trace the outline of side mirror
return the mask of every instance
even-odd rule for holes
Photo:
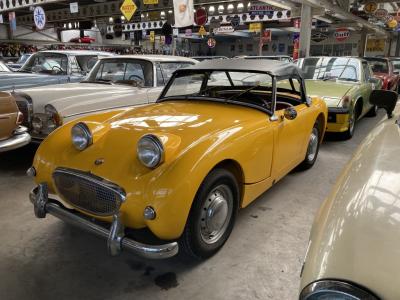
[[[297,116],[297,112],[293,107],[289,107],[284,110],[284,117],[289,120],[294,120]]]
[[[397,93],[393,91],[383,90],[373,90],[371,93],[369,102],[373,105],[375,105],[379,108],[383,108],[387,111],[388,118],[392,118],[392,114],[397,102],[398,97]]]

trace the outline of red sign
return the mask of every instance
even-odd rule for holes
[[[301,22],[299,18],[295,19],[294,18],[293,24],[294,28],[300,28],[301,26]]]
[[[194,16],[194,20],[197,25],[202,26],[206,24],[208,18],[206,9],[204,8],[198,8],[195,13]]]
[[[350,35],[350,31],[346,28],[337,28],[334,34],[334,38],[335,37],[337,41],[341,42],[346,40],[348,39]]]

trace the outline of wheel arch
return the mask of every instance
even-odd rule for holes
[[[319,130],[319,142],[322,143],[322,140],[325,132],[326,126],[326,119],[323,113],[320,113],[315,121],[318,122]]]
[[[361,96],[357,98],[354,105],[354,109],[357,115],[356,114],[357,118],[358,119],[362,114],[364,104],[363,101],[364,101],[362,96]]]

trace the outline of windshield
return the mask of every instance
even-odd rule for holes
[[[400,72],[400,60],[396,60],[392,61],[393,66],[394,70],[394,71],[399,72]]]
[[[42,74],[58,75],[67,74],[68,60],[68,56],[64,54],[56,53],[37,53],[32,55],[29,59],[23,66],[20,70],[21,72],[44,73]]]
[[[104,59],[97,64],[90,73],[85,82],[116,84],[122,84],[146,87],[152,87],[154,75],[153,70],[153,65],[150,61],[135,59]]]
[[[21,64],[21,65],[27,61],[27,59],[32,55],[30,54],[24,54],[18,59],[17,64]]]
[[[353,81],[355,82],[360,80],[360,65],[358,60],[351,58],[323,57],[324,58],[314,57],[299,59],[297,63],[303,72],[303,76],[305,79],[322,80],[332,80]]]
[[[371,67],[373,72],[376,73],[389,73],[389,66],[387,61],[379,60],[368,60],[368,64],[369,63]]]
[[[164,101],[170,99],[175,100],[179,99],[184,100],[203,100],[241,104],[257,108],[269,112],[271,111],[272,87],[272,78],[269,74],[243,71],[208,71],[198,70],[175,75],[171,80],[170,83],[164,91],[159,101]]]

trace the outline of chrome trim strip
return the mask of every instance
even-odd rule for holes
[[[159,245],[150,245],[141,243],[125,236],[121,219],[119,214],[114,215],[110,230],[107,229],[81,216],[77,213],[62,206],[62,204],[55,200],[48,198],[48,191],[46,183],[42,183],[31,191],[29,197],[34,206],[35,215],[39,218],[44,218],[47,213],[52,215],[64,221],[107,240],[108,250],[110,255],[117,255],[123,250],[127,250],[145,258],[152,259],[164,259],[174,256],[178,253],[179,247],[177,242],[173,242]]]

